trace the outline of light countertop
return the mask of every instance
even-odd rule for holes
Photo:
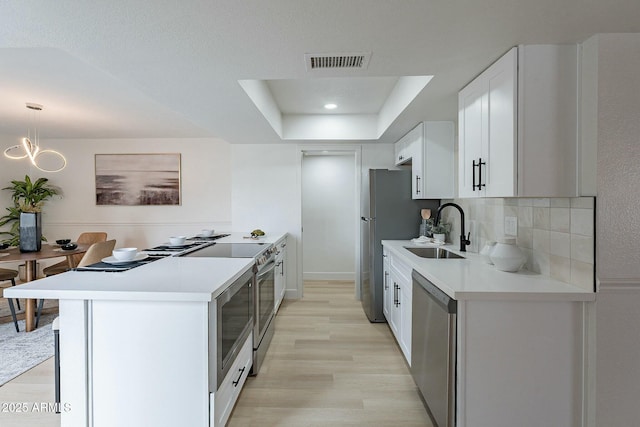
[[[224,243],[275,243],[279,240],[288,234],[285,232],[272,232],[268,233],[264,236],[259,237],[258,239],[254,239],[248,238],[250,236],[250,232],[226,232],[222,231],[218,233],[225,234],[230,234],[229,236],[215,240],[215,242]]]
[[[558,281],[546,276],[524,270],[515,273],[499,271],[495,267],[484,262],[479,254],[459,251],[456,246],[448,244],[441,247],[466,257],[463,259],[428,259],[419,257],[405,249],[405,247],[422,247],[437,246],[432,244],[415,244],[408,240],[383,240],[382,245],[390,252],[430,281],[448,295],[457,300],[470,300],[511,299],[535,300],[584,301],[595,301],[595,293],[583,289],[573,285]]]
[[[224,290],[231,283],[254,265],[254,260],[250,258],[194,258],[168,257],[122,272],[99,272],[73,271],[48,277],[4,290],[4,297],[17,298],[49,299],[112,300],[179,301],[210,301]]]

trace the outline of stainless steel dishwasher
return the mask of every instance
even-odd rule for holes
[[[455,427],[456,395],[456,325],[457,301],[451,298],[436,286],[414,270],[412,274],[413,283],[412,300],[412,326],[411,371],[415,382],[419,389],[426,407],[435,427]]]

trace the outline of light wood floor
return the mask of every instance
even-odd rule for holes
[[[257,377],[250,377],[243,390],[229,422],[228,427],[252,427],[283,426],[300,427],[333,426],[431,426],[408,368],[387,324],[371,324],[366,318],[359,301],[355,299],[353,282],[329,282],[309,281],[305,283],[304,299],[284,302],[276,318],[276,332],[260,372]]]
[[[296,427],[415,426],[432,427],[421,401],[405,361],[386,324],[370,324],[366,318],[359,302],[354,297],[353,282],[331,282],[305,281],[305,297],[300,300],[284,302],[276,318],[276,332],[259,375],[250,377],[243,390],[229,422],[228,427],[266,427],[271,426]],[[53,359],[50,359],[0,388],[0,402],[53,402]],[[58,427],[60,416],[53,413],[4,413],[0,411],[0,427]]]
[[[0,426],[5,427],[60,427],[60,416],[54,412],[40,411],[34,411],[34,403],[39,408],[41,403],[53,403],[55,399],[54,392],[54,368],[53,357],[40,364],[11,381],[0,387]],[[16,412],[14,407],[8,406],[13,403],[26,403],[28,412]],[[9,413],[4,410],[11,410]]]

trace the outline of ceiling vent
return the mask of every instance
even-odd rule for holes
[[[305,54],[305,60],[307,71],[327,69],[367,69],[369,62],[371,53],[349,53],[345,54]]]

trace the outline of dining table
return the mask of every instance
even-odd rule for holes
[[[25,281],[30,282],[37,279],[37,261],[47,259],[61,257],[65,256],[70,268],[74,268],[73,255],[85,253],[91,245],[89,244],[77,244],[77,248],[70,250],[62,249],[59,245],[43,244],[41,250],[32,252],[21,252],[18,247],[11,247],[0,251],[0,262],[24,262],[25,268]],[[26,332],[30,332],[34,329],[35,323],[34,319],[35,315],[35,299],[27,299],[25,303],[25,328]]]

